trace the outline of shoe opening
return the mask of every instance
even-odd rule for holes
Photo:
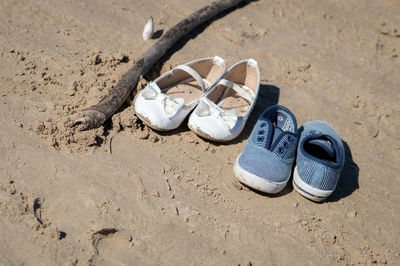
[[[315,139],[311,139],[307,140],[304,144],[304,150],[309,154],[323,161],[334,163],[338,163],[337,160],[336,151],[335,151],[333,143],[326,137],[324,136],[319,137],[321,138]]]

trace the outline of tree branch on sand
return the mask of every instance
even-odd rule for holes
[[[154,64],[181,38],[190,32],[196,27],[219,14],[243,1],[244,0],[219,0],[198,10],[174,26],[158,41],[148,50],[145,53],[122,78],[112,90],[97,104],[72,115],[71,119],[74,127],[76,127],[80,130],[85,130],[99,127],[117,111],[136,87],[141,75],[145,75]]]

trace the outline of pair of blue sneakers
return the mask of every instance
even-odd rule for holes
[[[314,201],[322,201],[332,194],[335,189],[344,165],[345,155],[343,143],[337,132],[329,125],[321,121],[315,121],[307,122],[298,130],[296,119],[292,112],[283,106],[276,105],[270,107],[261,114],[255,125],[244,151],[238,157],[234,166],[234,172],[239,181],[250,187],[263,192],[275,194],[279,192],[285,187],[291,176],[293,164],[296,158],[296,165],[293,175],[293,186],[295,190],[305,197]]]

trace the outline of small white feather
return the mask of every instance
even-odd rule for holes
[[[154,28],[154,24],[153,19],[152,17],[148,17],[150,18],[148,19],[144,28],[143,34],[143,38],[145,41],[151,38],[153,34]]]

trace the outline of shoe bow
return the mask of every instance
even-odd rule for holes
[[[235,109],[227,110],[225,110],[216,105],[207,99],[206,98],[202,98],[198,105],[196,109],[196,113],[199,117],[210,116],[210,115],[216,118],[229,130],[231,130],[236,124],[238,119],[237,114]]]
[[[159,101],[162,105],[165,113],[168,118],[171,118],[176,115],[179,110],[184,106],[184,99],[182,98],[176,98],[165,95],[167,94],[162,93],[159,87],[154,82],[149,84],[148,84],[144,90],[143,89],[142,96],[147,100],[155,100]]]

